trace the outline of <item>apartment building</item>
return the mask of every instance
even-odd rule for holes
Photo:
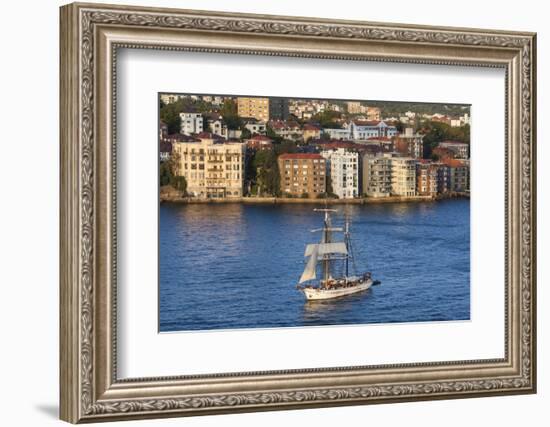
[[[392,194],[399,196],[416,196],[416,160],[409,157],[392,157],[391,161],[392,169]]]
[[[442,194],[446,193],[450,191],[450,170],[449,166],[441,162],[435,163],[433,164],[437,165],[437,173],[438,185],[437,190],[438,194]]]
[[[186,112],[180,112],[181,128],[180,132],[186,135],[197,134],[203,132],[204,128],[203,118],[201,114],[193,111]]]
[[[438,192],[438,165],[433,163],[428,160],[420,160],[416,165],[416,175],[417,179],[416,184],[416,190],[418,195],[435,197]]]
[[[246,118],[254,118],[261,121],[267,122],[270,116],[269,111],[269,98],[249,97],[238,97],[237,102],[238,116]]]
[[[456,159],[446,159],[442,162],[449,167],[449,187],[450,191],[457,192],[466,192],[470,190],[469,173],[469,164],[467,161],[463,161]]]
[[[290,117],[289,108],[289,98],[269,98],[269,119],[274,120],[286,120]]]
[[[333,193],[342,199],[354,198],[359,196],[359,156],[357,152],[349,151],[343,148],[336,148],[338,149],[322,151],[320,155],[328,161],[328,169]]]
[[[359,114],[363,112],[365,110],[363,110],[360,102],[358,101],[348,101],[347,103],[346,101],[347,110],[349,114]]]
[[[393,138],[393,142],[395,151],[412,158],[419,159],[423,158],[423,135],[414,132],[412,128],[406,128],[404,133],[399,134]]]
[[[392,169],[392,155],[389,153],[378,153],[368,152],[363,155],[362,182],[362,187],[361,191],[369,197],[387,197],[391,195],[392,187],[391,171]]]
[[[310,153],[287,153],[281,154],[278,158],[278,163],[280,175],[280,187],[283,194],[301,197],[306,194],[309,198],[313,198],[318,195],[326,192],[326,161],[321,155]]]
[[[187,183],[187,192],[192,196],[202,198],[231,198],[242,197],[244,178],[246,145],[239,142],[227,142],[208,133],[198,134],[198,142],[174,142],[172,152],[177,154],[179,158],[177,172],[179,176],[185,176]]]

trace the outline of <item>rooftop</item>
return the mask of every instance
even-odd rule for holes
[[[296,123],[291,121],[273,120],[268,124],[274,129],[295,128],[299,128],[300,126]]]
[[[225,140],[225,138],[219,135],[208,132],[201,132],[195,136],[197,137],[195,138],[204,139],[223,140]]]
[[[354,120],[355,125],[360,126],[377,126],[381,123],[383,123],[382,121],[376,120]]]
[[[200,114],[196,107],[188,107],[184,109],[183,109],[180,114]]]
[[[301,159],[305,160],[310,159],[323,159],[323,158],[320,154],[312,153],[286,153],[280,155],[279,158],[283,160],[296,160]]]

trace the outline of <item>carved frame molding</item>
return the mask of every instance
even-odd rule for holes
[[[535,68],[535,34],[328,20],[85,4],[71,4],[61,8],[61,299],[61,419],[73,422],[217,413],[474,396],[504,393],[534,393],[536,380],[535,301]],[[120,47],[307,57],[320,58],[502,67],[507,68],[507,106],[506,231],[506,358],[497,360],[418,364],[215,375],[202,377],[150,378],[122,381],[116,379],[116,203],[114,132],[116,125],[116,51]],[[167,36],[170,42],[151,41],[151,36]],[[209,391],[194,392],[196,384],[208,385]],[[289,379],[299,386],[284,386]],[[178,37],[192,37],[181,43]],[[209,39],[204,46],[197,40]],[[265,386],[265,378],[274,380]]]

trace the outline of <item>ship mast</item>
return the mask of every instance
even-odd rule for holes
[[[349,221],[349,217],[346,211],[345,222],[345,229],[344,233],[345,239],[346,248],[348,252],[348,254],[345,259],[345,272],[346,280],[348,276],[349,278],[349,256],[351,248],[350,247],[350,240]]]
[[[334,209],[323,208],[325,209],[314,209],[314,211],[320,212],[324,212],[325,214],[323,232],[323,236],[322,243],[331,243],[331,233],[332,229],[331,224],[330,212],[338,212]],[[330,255],[327,253],[323,255],[323,272],[324,282],[323,287],[326,287],[330,276]]]

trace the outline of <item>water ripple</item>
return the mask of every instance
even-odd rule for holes
[[[303,255],[304,245],[319,239],[309,231],[320,226],[321,216],[312,211],[312,205],[179,205],[162,204],[160,210],[159,266],[160,270],[160,331],[170,331],[352,324],[463,320],[470,318],[470,220],[468,200],[450,200],[434,203],[355,205],[348,208],[353,222],[353,241],[358,268],[369,268],[382,284],[366,292],[330,301],[307,303],[295,287],[304,265]]]

